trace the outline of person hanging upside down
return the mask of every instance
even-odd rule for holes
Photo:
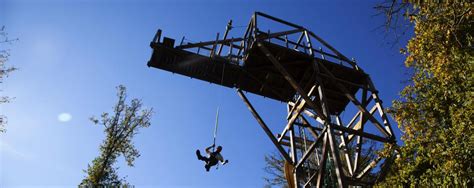
[[[222,146],[218,146],[216,149],[216,151],[212,152],[212,148],[216,146],[214,144],[209,147],[206,148],[207,157],[202,156],[199,150],[200,149],[196,150],[196,154],[198,159],[203,161],[206,163],[205,166],[206,171],[210,171],[208,170],[213,166],[217,165],[219,161],[224,165],[229,162],[227,161],[229,160],[224,160],[221,154],[220,153],[222,150]]]

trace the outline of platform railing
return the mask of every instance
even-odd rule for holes
[[[322,59],[361,71],[363,71],[356,65],[355,60],[351,60],[338,51],[317,35],[303,27],[268,15],[260,12],[255,12],[245,30],[242,37],[230,37],[230,32],[233,28],[232,21],[229,21],[223,39],[218,38],[220,37],[218,32],[215,40],[200,42],[184,42],[185,38],[183,37],[180,43],[175,48],[192,52],[201,55],[206,55],[210,57],[215,57],[226,58],[239,65],[243,65],[247,54],[246,53],[253,45],[256,41],[269,41],[274,44],[293,50],[308,54],[312,57]],[[270,32],[270,30],[265,31],[261,28],[259,28],[258,21],[262,18],[285,25],[290,27],[292,29],[276,32]],[[159,42],[161,35],[161,30],[159,30],[152,42]],[[318,49],[314,48],[315,43],[323,46]],[[296,41],[289,38],[296,35],[298,36]],[[227,53],[223,53],[224,47],[227,47]],[[328,51],[323,51],[323,49],[328,49]]]

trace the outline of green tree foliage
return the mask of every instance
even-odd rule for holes
[[[119,156],[122,155],[129,166],[133,166],[134,160],[140,156],[139,152],[134,146],[132,140],[134,136],[138,133],[139,128],[145,128],[150,126],[150,121],[152,113],[152,109],[142,109],[142,103],[140,100],[136,99],[131,100],[130,104],[126,104],[126,88],[123,86],[118,86],[118,101],[114,108],[114,112],[111,116],[109,113],[103,113],[100,120],[93,118],[90,119],[96,124],[100,124],[104,126],[104,130],[106,137],[100,147],[100,156],[96,157],[88,167],[86,171],[87,177],[81,182],[80,186],[91,187],[113,186],[118,187],[127,187],[128,183],[123,178],[119,178],[117,174],[118,168],[113,166]]]
[[[410,4],[410,10],[405,13],[414,25],[415,34],[403,51],[407,56],[405,64],[411,71],[410,83],[402,90],[400,99],[394,101],[392,112],[403,134],[402,138],[404,145],[400,147],[401,157],[396,160],[394,167],[381,187],[391,186],[430,187],[473,187],[473,154],[474,150],[473,119],[473,100],[474,96],[473,73],[474,66],[473,47],[474,22],[473,17],[473,4],[456,1],[448,3],[439,3],[419,2]]]
[[[12,44],[12,42],[19,40],[17,39],[12,39],[8,37],[8,33],[7,33],[4,25],[0,29],[0,84],[2,84],[5,77],[8,77],[9,73],[10,73],[16,70],[17,68],[9,66],[6,65],[10,55],[8,45]],[[2,114],[0,114],[0,132],[5,132],[6,117]],[[7,96],[0,96],[0,104],[6,103],[10,102],[11,98]]]

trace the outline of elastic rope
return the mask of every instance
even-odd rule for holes
[[[215,146],[217,135],[219,114],[220,106],[222,95],[220,92],[218,98],[218,105],[216,115],[215,125],[214,130],[213,139],[213,143],[214,147],[213,148],[213,153],[215,150]],[[225,68],[225,64],[224,62],[223,67],[221,79],[221,85],[223,85],[224,79]]]

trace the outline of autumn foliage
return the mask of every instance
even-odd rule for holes
[[[414,25],[415,35],[401,52],[407,55],[405,64],[410,70],[411,78],[408,84],[401,93],[401,98],[395,101],[391,110],[403,134],[402,138],[404,145],[399,148],[401,156],[395,163],[393,168],[385,181],[379,185],[382,187],[391,186],[430,187],[473,187],[473,158],[474,151],[473,100],[474,96],[473,73],[474,66],[473,51],[473,39],[474,29],[472,3],[411,3],[412,10],[405,14]]]

